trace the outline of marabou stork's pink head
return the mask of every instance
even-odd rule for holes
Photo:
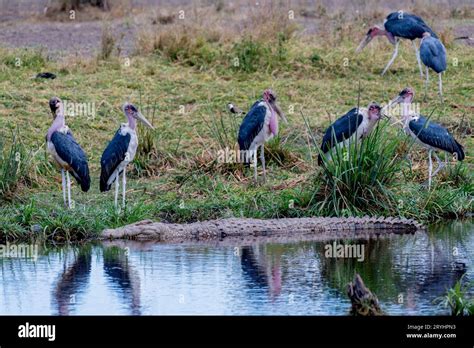
[[[139,112],[135,105],[134,105],[130,103],[125,103],[123,106],[123,111],[129,120],[130,123],[134,124],[134,119],[141,121],[141,122],[147,126],[152,129],[154,129],[154,128],[150,122]]]
[[[54,119],[58,114],[62,114],[63,112],[63,104],[60,98],[58,97],[52,97],[49,101],[50,110],[51,110]]]
[[[270,89],[266,89],[263,94],[263,99],[277,114],[285,123],[289,123],[288,122],[284,114],[280,108],[276,101],[277,98],[275,92]]]
[[[381,112],[381,108],[377,103],[373,102],[368,105],[368,115],[369,121],[375,122],[381,119],[382,115]]]
[[[401,91],[397,97],[393,100],[391,104],[396,103],[400,103],[411,104],[414,97],[414,90],[410,87],[406,87]]]
[[[368,31],[366,35],[360,43],[357,49],[356,48],[356,53],[360,52],[363,48],[365,48],[370,41],[375,37],[379,35],[383,35],[385,31],[378,26],[379,25],[373,25]]]
[[[410,106],[414,97],[414,90],[410,87],[406,87],[392,100],[383,109],[392,107],[394,105],[402,104],[402,107],[400,111],[403,117],[409,114],[410,108]],[[398,120],[396,123],[399,122]]]
[[[393,45],[394,44],[396,43],[394,36],[390,33],[388,32],[384,29],[377,25],[373,25],[375,26],[370,27],[366,35],[360,43],[357,49],[356,48],[356,53],[359,53],[371,40],[377,36],[381,36],[385,35]]]

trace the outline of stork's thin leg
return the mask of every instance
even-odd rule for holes
[[[70,180],[69,173],[70,172],[66,171],[66,176],[68,199],[68,207],[70,210],[71,206],[71,184]]]
[[[429,190],[431,186],[432,176],[432,150],[430,150],[428,151],[429,163],[429,173],[428,184],[428,188]]]
[[[252,156],[253,154],[254,164],[253,162],[254,168],[254,178],[256,185],[258,181],[257,178],[257,154],[258,148],[254,149],[256,150],[251,150],[253,151]]]
[[[433,152],[433,156],[434,154],[436,161],[437,159],[438,166],[437,168],[432,175],[434,177],[440,170],[446,166],[446,163],[440,160],[436,153],[437,152]]]
[[[390,60],[384,69],[381,75],[383,76],[391,65],[395,59],[398,53],[399,42],[400,42],[398,38],[396,40],[394,52],[391,59]]]
[[[65,207],[68,207],[66,195],[66,189],[67,191],[66,184],[66,180],[65,173],[64,169],[61,169],[62,181],[63,200]]]
[[[266,169],[265,162],[264,149],[264,145],[261,145],[261,159],[263,171],[263,181],[265,184],[266,180]]]
[[[429,74],[428,67],[426,67],[426,77],[425,84],[424,99],[422,100],[426,101],[428,96],[428,92],[429,78]]]
[[[117,169],[117,172],[115,180],[115,197],[114,201],[115,207],[116,208],[118,207],[118,203],[119,185],[119,173]]]
[[[442,72],[438,73],[439,81],[439,94],[441,102],[443,103],[442,86],[442,73],[440,73]]]
[[[417,46],[415,41],[413,39],[412,41],[413,47],[414,47],[417,60],[419,68],[421,78],[423,78],[423,72],[421,63],[420,54]]]
[[[425,97],[428,93],[429,77],[429,69],[430,68],[426,67],[426,75],[425,90]]]
[[[124,167],[122,175],[123,183],[123,188],[122,186],[123,191],[122,204],[123,208],[125,208],[125,204],[126,188],[126,167]]]

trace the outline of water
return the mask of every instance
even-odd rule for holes
[[[440,296],[464,274],[469,279],[474,279],[474,224],[470,222],[456,223],[434,226],[428,232],[355,242],[364,246],[364,261],[358,261],[353,258],[337,259],[325,257],[325,247],[328,243],[307,241],[287,243],[268,242],[254,245],[222,245],[218,244],[175,245],[129,242],[93,244],[72,248],[38,249],[37,259],[10,254],[0,258],[0,315],[60,314],[65,315],[123,314],[149,315],[172,314],[267,315],[347,315],[350,305],[345,288],[357,270],[367,285],[378,297],[384,310],[392,315],[434,315],[449,314],[445,309],[433,303],[434,299]]]

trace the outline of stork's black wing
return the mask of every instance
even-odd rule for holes
[[[409,122],[409,128],[418,138],[423,143],[438,149],[446,151],[452,154],[456,153],[458,161],[462,161],[465,156],[463,146],[457,142],[455,138],[449,133],[447,129],[442,126],[427,119],[426,117],[420,116],[417,120],[415,119]]]
[[[337,144],[341,142],[350,138],[357,130],[357,129],[363,120],[363,116],[359,113],[358,108],[353,108],[347,113],[338,119],[326,130],[322,141],[321,150],[324,154],[327,152]],[[318,163],[321,164],[323,160],[319,154],[318,159]]]
[[[258,106],[259,101],[254,104],[250,110],[244,118],[240,127],[238,137],[238,141],[240,150],[248,150],[250,146],[254,139],[262,129],[264,125],[267,109],[262,105]]]
[[[56,131],[51,136],[51,141],[55,148],[56,152],[61,159],[67,163],[68,163],[71,168],[70,172],[81,187],[82,191],[87,192],[90,187],[90,178],[87,158],[83,150],[70,132],[66,134]]]
[[[130,134],[122,135],[121,132],[121,128],[119,128],[112,139],[107,146],[102,155],[101,160],[100,192],[109,191],[111,186],[107,183],[110,177],[121,163],[125,160],[131,138]]]
[[[391,13],[387,16],[386,21],[384,25],[386,30],[393,34],[395,36],[413,40],[418,38],[422,38],[424,32],[429,32],[433,38],[439,38],[430,27],[424,22],[422,18],[416,15],[407,13],[401,11]]]
[[[435,38],[431,37],[425,37],[420,46],[420,56],[423,63],[427,66],[431,68],[437,73],[439,73],[446,70],[447,64],[446,50],[444,46],[441,41]]]

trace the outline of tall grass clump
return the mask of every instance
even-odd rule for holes
[[[236,145],[237,141],[238,134],[242,118],[234,115],[232,115],[228,114],[222,114],[217,118],[211,118],[211,122],[208,124],[208,128],[212,137],[216,143],[219,149],[232,148]]]
[[[262,69],[275,69],[284,66],[288,60],[288,37],[282,32],[278,32],[275,37],[268,39],[257,39],[251,36],[247,36],[241,41],[235,42],[230,52],[231,64],[234,69],[248,73],[252,73]]]
[[[6,53],[2,60],[2,63],[11,68],[18,69],[26,68],[35,69],[41,69],[46,65],[47,59],[42,49],[19,49],[21,50],[10,51],[6,51]]]
[[[0,200],[9,200],[14,196],[21,183],[26,183],[28,179],[28,171],[30,160],[30,154],[26,149],[20,138],[18,131],[13,131],[11,141],[8,146],[4,142],[4,137],[0,137]]]
[[[163,166],[167,166],[176,163],[176,154],[178,153],[181,140],[181,136],[177,138],[173,133],[173,139],[176,144],[169,144],[169,139],[165,139],[166,133],[162,130],[152,129],[138,122],[138,138],[140,139],[135,157],[133,162],[134,168],[132,173],[140,177],[153,177],[159,175],[163,170]],[[146,118],[151,124],[156,126],[158,115],[158,106],[156,102],[146,101],[148,106],[144,106],[140,94],[139,108]]]
[[[219,117],[211,118],[211,122],[206,122],[211,141],[214,143],[210,146],[211,154],[210,153],[211,158],[201,157],[197,162],[201,170],[208,171],[214,170],[216,165],[221,173],[233,173],[243,169],[243,165],[240,160],[240,158],[233,158],[228,156],[239,155],[238,134],[242,117],[241,117],[227,113],[220,113]]]
[[[252,38],[246,38],[240,42],[235,43],[233,49],[234,56],[232,60],[232,64],[235,69],[250,73],[257,71],[263,64],[263,57],[270,55],[270,50],[264,45],[261,42],[253,40]]]
[[[313,200],[314,208],[319,214],[326,215],[345,216],[360,215],[365,213],[378,214],[385,212],[392,212],[397,206],[396,199],[390,187],[396,176],[401,170],[402,161],[398,150],[399,140],[388,135],[388,122],[379,122],[370,135],[361,141],[354,141],[344,147],[335,147],[327,158],[321,153],[323,163],[316,179],[316,190]],[[318,146],[316,153],[320,152]]]
[[[138,125],[138,136],[140,140],[138,144],[136,155],[133,162],[135,171],[138,176],[152,176],[155,174],[155,170],[159,157],[158,144],[159,140],[159,136],[157,131],[143,125],[139,122]],[[140,96],[139,109],[152,124],[154,124],[157,110],[157,106],[155,102],[150,108],[144,108]]]
[[[101,43],[101,47],[100,52],[98,58],[102,60],[107,60],[112,56],[114,49],[116,45],[116,40],[113,34],[112,29],[110,25],[106,24],[103,28],[102,30]]]
[[[453,287],[447,290],[445,295],[441,297],[436,299],[435,302],[439,302],[443,306],[451,311],[451,315],[456,316],[469,316],[474,315],[474,299],[472,295],[474,291],[473,286],[474,286],[474,282],[470,282],[466,281],[463,275],[455,284]]]
[[[198,28],[179,24],[161,26],[159,32],[149,31],[145,31],[141,32],[137,39],[136,50],[138,54],[149,53],[154,53],[172,62],[182,63],[182,64],[199,68],[206,67],[217,62],[219,57],[219,45],[214,43],[218,40],[213,31],[204,31]]]

